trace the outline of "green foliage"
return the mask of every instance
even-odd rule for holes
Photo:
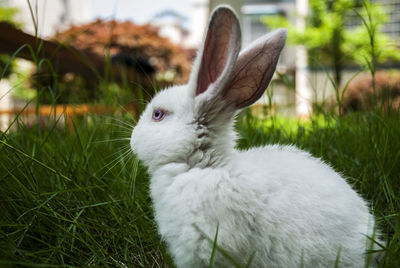
[[[9,59],[11,58],[7,55],[4,55],[0,54],[0,73],[3,74],[4,72],[4,78],[9,76],[12,73],[15,66],[14,65],[11,61],[9,64]]]
[[[18,61],[18,67],[13,69],[13,76],[11,76],[9,80],[12,84],[13,91],[12,93],[14,98],[27,101],[34,99],[37,95],[37,91],[31,87],[30,79],[32,75],[32,69],[29,65],[27,66],[22,66],[27,64],[21,64],[21,61]]]
[[[4,22],[5,21],[14,25],[14,26],[19,27],[21,26],[21,24],[16,22],[15,20],[15,16],[18,14],[18,10],[17,8],[1,6],[0,4],[0,21]]]
[[[12,24],[17,27],[21,26],[15,21],[15,17],[18,13],[18,9],[14,8],[0,6],[0,22],[7,22]],[[6,70],[5,67],[6,67],[9,60],[10,59],[8,55],[0,55],[0,73],[4,72],[4,76],[2,77],[8,77],[12,72],[14,66],[15,68],[14,64],[9,65]]]
[[[271,17],[265,17],[261,20],[269,26],[273,28],[284,27],[288,29],[289,33],[288,41],[293,44],[300,44],[306,46],[309,52],[309,65],[318,67],[322,64],[327,64],[333,67],[335,71],[335,81],[337,85],[340,84],[341,74],[344,64],[354,62],[362,66],[366,66],[371,54],[370,34],[369,30],[374,30],[375,54],[378,62],[383,62],[390,59],[400,61],[400,52],[396,46],[395,42],[390,40],[388,36],[380,31],[383,23],[387,22],[387,16],[383,10],[382,6],[363,1],[361,6],[357,6],[358,1],[352,0],[324,1],[326,0],[310,0],[310,13],[306,19],[306,27],[304,31],[298,30],[295,25],[290,24],[287,19],[279,16]],[[346,20],[351,18],[360,21],[358,26],[350,27],[346,27]],[[361,21],[369,19],[372,28],[368,29]]]
[[[395,41],[390,39],[389,36],[381,32],[382,26],[383,23],[387,22],[388,18],[382,6],[364,1],[361,9],[353,9],[362,23],[353,29],[345,32],[345,42],[343,45],[343,49],[347,54],[351,54],[353,52],[352,57],[357,63],[364,66],[368,65],[367,61],[371,61],[370,55],[376,55],[377,62],[385,62],[389,60],[400,61],[400,52]],[[371,40],[376,43],[373,45],[371,44]]]

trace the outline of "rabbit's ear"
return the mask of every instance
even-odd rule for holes
[[[226,6],[220,6],[212,13],[205,38],[202,46],[196,59],[190,79],[190,83],[194,86],[193,91],[195,97],[207,91],[203,96],[207,99],[218,94],[222,89],[228,80],[233,68],[240,50],[241,37],[240,26],[236,16],[232,9]]]
[[[254,41],[248,48],[241,52],[238,58],[233,71],[229,79],[221,93],[222,97],[227,105],[233,105],[234,108],[239,109],[250,105],[257,101],[264,92],[272,78],[279,58],[280,53],[285,43],[287,35],[287,29],[279,29]]]

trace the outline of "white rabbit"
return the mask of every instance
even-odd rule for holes
[[[141,161],[146,165],[151,176],[151,195],[154,203],[155,217],[160,234],[166,241],[177,267],[201,267],[208,266],[214,245],[206,237],[213,239],[219,225],[217,241],[218,246],[241,264],[245,264],[254,253],[251,267],[333,267],[339,257],[339,267],[363,267],[374,228],[374,218],[370,213],[366,202],[331,167],[307,153],[292,146],[268,146],[242,151],[235,150],[236,134],[233,129],[234,118],[239,110],[255,102],[263,93],[272,77],[287,34],[286,29],[279,29],[257,40],[240,53],[241,34],[237,17],[229,7],[221,6],[212,13],[205,39],[197,57],[188,84],[169,88],[158,93],[147,106],[132,134],[131,147]],[[218,267],[229,267],[233,264],[218,249],[213,262]]]

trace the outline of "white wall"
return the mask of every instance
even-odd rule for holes
[[[9,81],[5,79],[1,79],[0,82],[0,111],[10,111],[13,107],[12,108],[11,93],[10,95],[11,89],[11,85]],[[10,122],[10,118],[9,114],[0,114],[0,130],[4,131],[8,126]]]
[[[54,34],[58,30],[63,30],[67,28],[72,24],[79,24],[87,22],[91,19],[91,2],[88,0],[30,0],[31,5],[37,21],[38,21],[38,33],[40,37],[49,37]],[[17,7],[20,11],[16,19],[24,24],[24,30],[29,33],[34,34],[35,31],[30,10],[26,0],[7,0],[9,6]]]
[[[184,45],[187,47],[191,47],[198,48],[200,45],[203,38],[204,30],[206,26],[208,21],[209,9],[209,0],[191,0],[191,11],[189,15],[189,36],[186,41]]]

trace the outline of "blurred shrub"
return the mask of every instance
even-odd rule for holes
[[[353,111],[372,110],[375,108],[379,108],[385,111],[397,111],[400,107],[400,71],[379,71],[375,73],[375,90],[373,86],[372,76],[368,75],[363,75],[351,82],[345,93],[343,103],[343,112]]]
[[[15,20],[15,17],[18,12],[18,9],[9,7],[0,6],[0,21],[3,21],[8,22],[12,24],[16,27],[20,27],[20,23],[19,25]],[[6,77],[8,77],[13,71],[14,65],[12,62],[8,65],[7,69],[5,69],[8,63],[10,58],[9,55],[0,55],[0,75],[3,74],[3,75],[0,79]]]
[[[149,24],[141,25],[137,25],[131,22],[105,21],[99,19],[94,22],[80,26],[73,26],[68,30],[55,34],[54,39],[82,51],[93,53],[101,56],[108,55],[113,63],[119,63],[128,67],[137,66],[137,71],[145,75],[152,75],[154,71],[159,74],[162,73],[169,73],[172,75],[162,76],[158,75],[158,82],[179,83],[185,82],[188,78],[191,66],[191,62],[188,55],[183,48],[173,44],[166,38],[160,36],[157,28]]]
[[[3,74],[3,76],[0,78],[5,78],[9,76],[12,72],[14,67],[14,65],[12,61],[7,67],[8,61],[9,63],[10,58],[8,55],[0,54],[0,75]],[[4,71],[4,74],[3,73]]]
[[[131,22],[105,21],[99,19],[93,22],[79,26],[72,26],[66,30],[55,34],[53,40],[64,44],[88,55],[92,55],[98,58],[104,59],[105,66],[99,66],[104,69],[104,77],[82,77],[77,73],[54,74],[51,70],[42,68],[41,72],[36,81],[36,88],[41,89],[47,86],[48,90],[43,90],[41,97],[41,103],[50,103],[56,99],[57,103],[75,103],[92,101],[97,99],[121,94],[127,96],[123,91],[129,91],[138,99],[145,99],[150,97],[157,88],[186,82],[189,76],[192,62],[190,58],[191,54],[181,47],[173,44],[166,38],[160,36],[157,28],[151,25],[137,25]],[[145,94],[140,91],[144,90]]]

